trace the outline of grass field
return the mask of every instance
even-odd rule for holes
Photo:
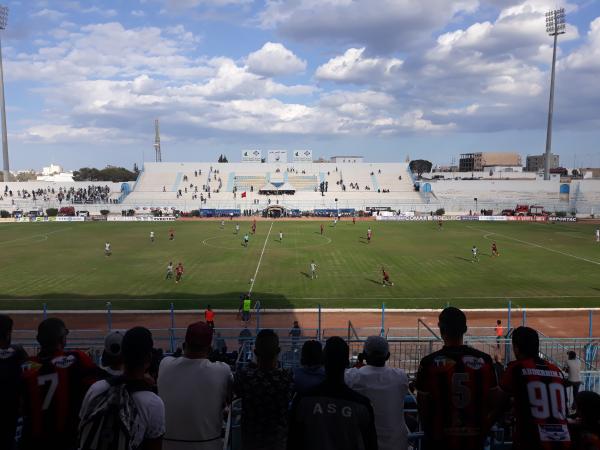
[[[165,309],[172,301],[176,308],[197,308],[209,303],[215,308],[237,308],[239,295],[253,287],[253,296],[267,308],[308,307],[378,307],[384,302],[388,308],[424,308],[444,306],[447,302],[463,307],[481,308],[505,306],[508,298],[516,306],[539,307],[583,307],[600,306],[600,245],[593,240],[595,225],[571,224],[445,222],[441,232],[434,222],[404,223],[356,222],[325,223],[325,234],[320,236],[318,221],[274,222],[261,222],[247,249],[241,245],[243,233],[250,228],[250,222],[240,222],[240,235],[234,235],[235,221],[227,221],[223,230],[218,222],[147,223],[56,223],[0,224],[0,309],[39,309],[44,302],[52,309],[100,309],[110,300],[115,308],[134,309]],[[164,280],[168,261],[183,262],[186,271],[181,284]],[[381,265],[388,270],[396,286],[383,288],[381,284]],[[308,275],[311,258],[318,264],[319,279],[312,281]],[[481,261],[472,264],[470,249],[475,243],[480,249]],[[492,239],[497,242],[501,257],[492,258],[490,250]],[[104,243],[107,239],[112,244],[113,256],[104,257]],[[369,245],[365,238],[368,226],[373,228],[373,240]],[[173,226],[176,231],[176,239],[169,242],[167,232]],[[158,239],[152,244],[148,236],[153,229]],[[285,235],[279,243],[279,231]]]

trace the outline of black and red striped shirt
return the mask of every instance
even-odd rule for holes
[[[503,376],[501,382],[501,389],[514,398],[514,410],[516,421],[516,428],[514,436],[514,450],[562,450],[571,448],[571,441],[567,425],[566,394],[564,377],[558,366],[536,357],[510,362]]]
[[[491,426],[489,422],[490,412],[490,392],[498,386],[492,361],[489,355],[473,348],[464,346],[446,346],[422,359],[417,376],[416,386],[420,394],[429,397],[427,401],[430,407],[428,413],[429,417],[424,419],[425,443],[427,448],[443,450],[457,449],[464,450],[482,449],[485,438]]]
[[[88,355],[83,352],[76,351],[60,351],[48,356],[31,358],[22,365],[24,408],[23,448],[30,449],[39,448],[50,449],[61,448],[66,450],[74,447],[77,437],[78,416],[83,398],[89,387],[100,378],[101,372]]]

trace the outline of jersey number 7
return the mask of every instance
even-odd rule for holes
[[[42,410],[47,410],[51,403],[54,395],[58,386],[58,374],[56,373],[49,374],[38,376],[38,386],[48,386],[46,392],[42,406]]]

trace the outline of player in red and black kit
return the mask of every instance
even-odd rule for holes
[[[424,432],[424,450],[482,450],[485,439],[493,423],[493,419],[498,409],[499,392],[492,360],[489,355],[463,344],[463,336],[467,330],[466,317],[462,311],[453,307],[447,307],[440,314],[438,323],[444,343],[444,347],[422,359],[417,376],[418,406]]]
[[[181,262],[179,262],[175,269],[176,275],[175,282],[178,283],[181,281],[184,272],[184,268]]]
[[[492,245],[491,249],[492,253],[492,256],[495,257],[499,256],[499,252],[498,251],[496,242],[493,242]]]
[[[528,327],[519,327],[513,331],[512,338],[514,352],[517,359],[509,364],[501,380],[500,386],[503,392],[514,399],[514,410],[516,425],[513,441],[513,450],[562,450],[571,448],[571,440],[567,424],[566,389],[563,374],[557,366],[539,357],[539,337],[536,331]]]
[[[170,228],[169,231],[169,240],[174,240],[175,238],[175,232],[173,228]]]
[[[29,450],[71,450],[77,448],[78,415],[83,398],[89,387],[102,376],[102,372],[85,353],[77,350],[65,352],[66,338],[68,331],[63,321],[57,318],[49,318],[39,324],[37,339],[41,347],[39,354],[25,362],[22,367],[24,420],[22,442],[20,449]]]
[[[253,220],[252,229],[252,234],[255,235],[256,231],[256,219]]]
[[[0,414],[0,449],[10,449],[14,448],[16,428],[17,424],[20,398],[19,394],[21,367],[22,363],[27,359],[27,354],[23,348],[19,346],[11,344],[11,339],[13,323],[12,319],[6,315],[0,314],[0,397],[1,401]]]

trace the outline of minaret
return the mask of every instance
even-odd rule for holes
[[[158,162],[162,162],[161,151],[160,140],[159,121],[157,118],[155,121],[155,141],[154,145],[155,153],[155,161]]]

